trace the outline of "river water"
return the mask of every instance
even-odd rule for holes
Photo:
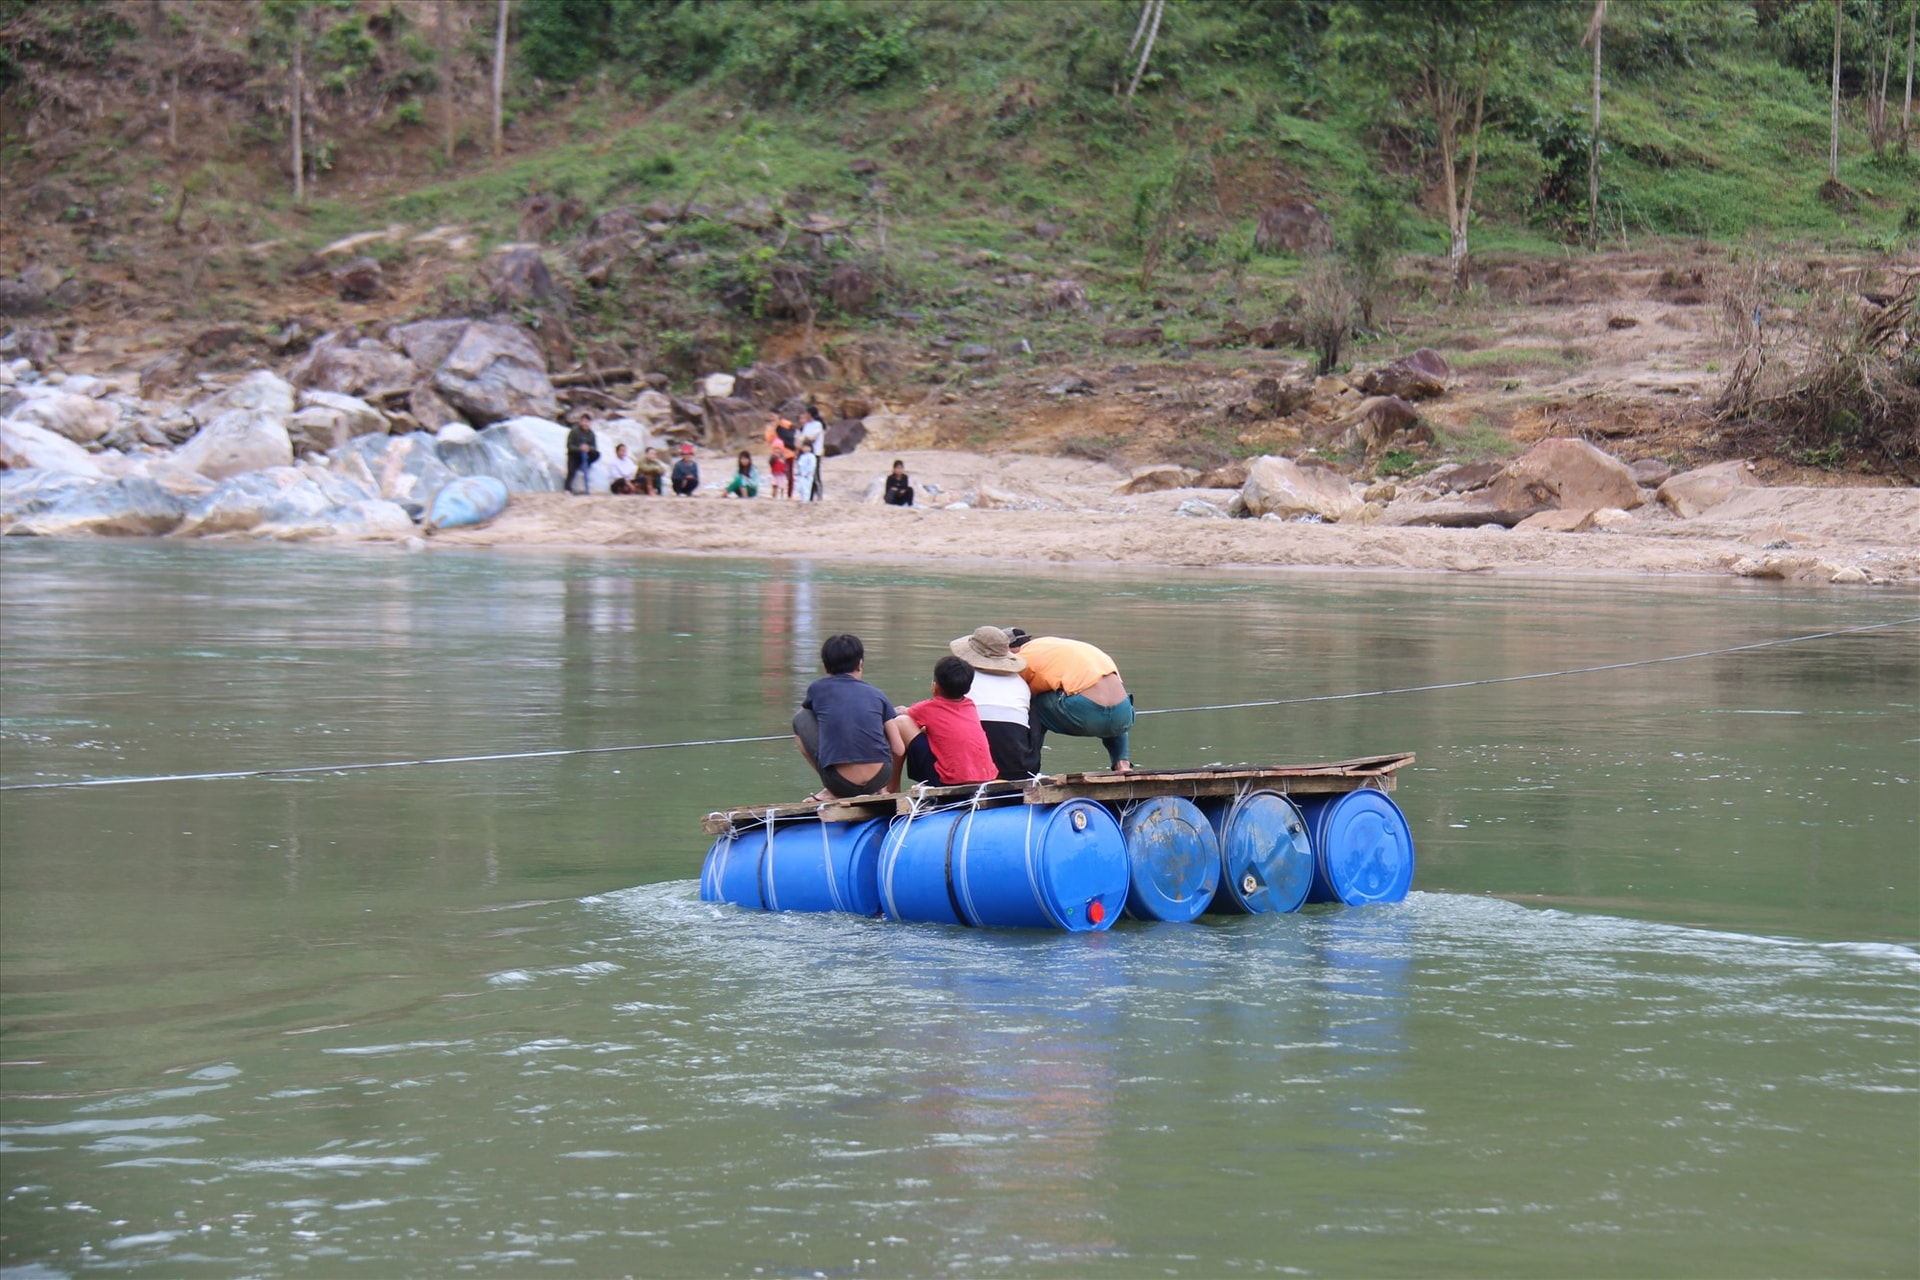
[[[0,553],[0,894],[0,1260],[8,1280],[109,1270],[171,1276],[530,1275],[1915,1275],[1920,1256],[1920,626],[1908,624],[1670,662],[1659,659],[1920,616],[1915,595],[1732,582],[1559,582],[1305,574],[954,571],[514,552],[430,553],[7,540]],[[745,912],[696,900],[705,811],[802,796],[814,785],[788,741],[718,742],[780,733],[830,631],[865,635],[869,677],[902,702],[919,697],[947,640],[987,621],[1089,638],[1116,655],[1144,712],[1133,751],[1142,768],[1417,751],[1398,793],[1418,843],[1416,890],[1403,905],[1053,936]],[[60,789],[25,784],[317,766],[326,772]],[[714,744],[361,770],[367,762],[695,742]],[[1049,769],[1097,768],[1098,743],[1054,740]]]

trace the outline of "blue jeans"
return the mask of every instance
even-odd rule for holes
[[[1057,690],[1034,695],[1031,702],[1032,716],[1042,729],[1075,736],[1100,738],[1110,757],[1110,765],[1116,766],[1122,759],[1129,759],[1129,731],[1136,719],[1132,696],[1112,707],[1104,707],[1081,695],[1065,695]]]

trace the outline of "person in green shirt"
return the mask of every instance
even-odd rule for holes
[[[760,485],[760,476],[754,466],[753,457],[749,451],[744,450],[739,453],[736,472],[725,487],[723,495],[745,498],[753,498],[757,496]]]

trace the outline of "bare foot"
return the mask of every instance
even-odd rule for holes
[[[1123,773],[1132,771],[1132,767],[1129,760],[1121,760],[1113,766],[1112,772]]]
[[[826,790],[821,790],[806,797],[801,803],[808,804],[822,804],[832,802],[835,798],[831,792]]]

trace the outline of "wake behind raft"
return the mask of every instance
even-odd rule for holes
[[[1312,901],[1356,905],[1399,902],[1411,888],[1414,846],[1406,818],[1390,797],[1398,770],[1414,762],[1409,753],[1310,765],[1072,774],[958,787],[919,787],[907,793],[716,812],[702,824],[716,839],[702,867],[700,898],[758,910],[830,912],[967,926],[1106,930],[1120,917],[1186,923],[1205,913],[1286,913]]]

